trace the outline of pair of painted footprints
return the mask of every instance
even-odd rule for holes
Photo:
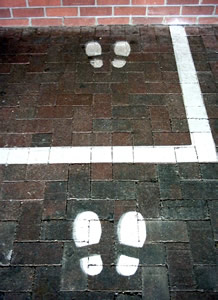
[[[120,244],[138,248],[142,248],[146,239],[146,228],[145,221],[141,214],[135,211],[131,211],[122,215],[118,223],[117,232],[118,240]],[[75,243],[77,247],[83,247],[99,243],[102,233],[101,224],[97,214],[91,211],[86,211],[77,215],[77,216],[74,222],[73,232],[73,236]],[[117,260],[116,267],[116,271],[121,275],[126,276],[130,276],[134,274],[137,270],[139,264],[139,260],[140,259],[124,255],[119,255]],[[80,259],[80,265],[82,270],[88,275],[92,276],[100,274],[103,268],[103,263],[100,255],[92,255]]]
[[[113,59],[111,63],[112,63],[113,67],[117,68],[121,68],[125,66],[126,62],[126,58],[130,55],[131,49],[129,43],[125,41],[119,41],[114,44],[114,52],[117,57]],[[85,47],[85,51],[87,56],[90,58],[90,62],[93,67],[96,68],[101,68],[103,65],[103,61],[101,57],[102,51],[101,45],[98,42],[94,41],[92,42],[88,42]]]

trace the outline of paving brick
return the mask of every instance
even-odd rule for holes
[[[15,237],[16,223],[14,222],[0,222],[0,265],[3,266],[9,265],[10,263],[12,252],[14,239]]]
[[[46,182],[45,187],[45,200],[57,200],[62,201],[66,200],[67,196],[67,182],[63,181],[56,181],[52,182]]]
[[[200,292],[186,291],[176,291],[171,293],[171,299],[174,300],[186,300],[190,299],[203,300],[215,300],[217,295],[217,293],[210,292],[206,291],[204,292],[198,291]]]
[[[74,242],[69,242],[64,244],[64,252],[62,261],[61,282],[61,291],[85,291],[87,288],[87,275],[81,270],[80,266],[79,259],[83,257],[88,256],[88,253],[87,248],[80,248],[78,252],[78,250],[75,245]]]
[[[114,220],[117,221],[119,220],[124,213],[126,213],[130,211],[137,211],[137,204],[136,200],[127,200],[123,201],[121,200],[118,200],[114,201]],[[111,203],[111,200],[110,201]]]
[[[6,200],[8,201],[1,201],[0,210],[0,220],[2,221],[11,220],[9,221],[14,221],[18,220],[18,219],[20,215],[20,202],[18,201],[10,201]]]
[[[188,222],[188,234],[189,232],[190,245],[194,263],[197,264],[210,264],[215,263],[215,250],[211,226],[209,221],[192,221]]]
[[[99,216],[100,220],[113,220],[114,216],[114,201],[100,200],[68,200],[67,205],[67,219],[72,220],[76,219],[77,214],[81,213],[85,211],[92,211],[96,213]]]
[[[32,135],[32,142],[31,146],[34,147],[50,147],[52,143],[52,134],[50,133],[37,133]]]
[[[165,265],[166,261],[166,252],[164,244],[160,243],[152,244],[146,244],[146,241],[142,249],[142,251],[139,251],[140,265],[146,266],[149,265]]]
[[[178,220],[201,220],[208,219],[208,212],[207,205],[206,201],[202,200],[195,200],[189,199],[191,200],[167,200],[162,202],[161,205],[161,215],[163,219]]]
[[[57,264],[61,264],[61,262],[63,251],[63,244],[61,243],[54,243],[50,242],[46,243],[40,243],[34,242],[30,243],[26,242],[28,243],[15,243],[14,246],[12,258],[12,264],[15,265],[40,265],[44,264],[46,265]]]
[[[31,300],[32,298],[32,294],[30,293],[25,292],[23,293],[12,293],[8,292],[10,293],[5,293],[5,298],[1,300]]]
[[[150,242],[150,241],[155,242],[187,242],[189,241],[187,227],[185,222],[181,221],[148,221],[146,222],[147,228],[147,241]]]
[[[218,203],[215,199],[215,201],[210,201],[208,202],[209,212],[211,220],[211,224],[213,232],[214,238],[217,242],[218,238],[218,223],[217,225],[218,219],[217,213],[218,211]]]
[[[68,240],[72,239],[72,222],[63,220],[60,220],[56,221],[46,221],[42,223],[41,235],[41,239],[44,240]]]
[[[69,169],[69,174],[68,187],[69,197],[74,198],[80,198],[78,199],[85,198],[89,198],[90,196],[90,167],[87,165],[72,165]]]
[[[160,191],[161,199],[181,199],[182,195],[181,196],[181,191],[180,182],[178,174],[177,166],[173,165],[169,165],[165,164],[167,165],[160,165],[158,166],[158,170],[160,186]]]
[[[147,181],[156,181],[157,178],[156,169],[155,165],[151,164],[114,164],[113,167],[113,178],[116,180],[128,180]]]
[[[104,266],[109,266],[115,262],[117,258],[116,254],[115,253],[115,243],[111,243],[111,240],[115,240],[114,224],[113,221],[109,220],[105,220],[101,221],[102,232],[101,239],[99,244],[91,245],[87,248],[89,248],[89,253],[92,254],[97,254],[101,255],[101,256]]]
[[[179,169],[180,178],[183,179],[199,179],[201,178],[199,164],[195,163],[181,163],[178,165]]]
[[[91,176],[92,180],[112,180],[112,164],[105,164],[102,163],[98,164],[92,164],[91,167]]]
[[[115,299],[120,300],[132,300],[130,299],[134,300],[132,299],[138,300],[142,299],[142,295],[139,293],[126,293],[128,294],[122,293],[124,294],[118,294]]]
[[[60,181],[64,181],[68,179],[68,165],[59,164],[55,164],[47,165],[49,164],[45,164],[43,165],[29,165],[27,168],[27,174],[26,176],[28,180],[37,180],[44,181],[42,180],[51,181],[49,180],[53,181],[57,180]]]
[[[139,208],[139,210],[145,218],[154,218],[159,217],[160,209],[160,197],[159,186],[155,183],[138,183],[137,186],[137,204]]]
[[[90,300],[94,299],[97,300],[103,300],[101,299],[113,300],[114,298],[114,293],[112,292],[101,292],[103,291],[99,292],[87,291],[83,291],[81,292],[63,292],[59,294],[60,300],[73,300],[71,299]]]
[[[34,272],[33,268],[27,267],[22,267],[16,266],[18,267],[8,267],[0,268],[0,290],[3,291],[20,291],[18,292],[27,291],[31,291],[32,289],[33,280]]]
[[[72,139],[71,135],[72,121],[71,119],[55,119],[57,120],[53,120],[54,132],[52,138],[52,146],[66,146],[71,145],[71,141]]]
[[[62,201],[52,199],[54,200],[48,200],[44,201],[44,203],[42,217],[43,220],[58,219],[64,219],[66,214],[66,206],[67,206],[66,202],[67,201],[62,199]]]
[[[133,143],[133,137],[131,133],[126,133],[123,132],[119,133],[113,133],[112,136],[112,145],[114,146],[118,145],[116,146],[131,146]]]
[[[205,179],[217,179],[218,177],[218,164],[202,164],[200,165],[202,176]]]
[[[134,119],[142,117],[143,118],[148,118],[148,109],[144,106],[135,106],[137,107],[131,106],[113,106],[112,110],[112,114],[113,118],[125,118]]]
[[[110,119],[94,119],[93,122],[93,129],[94,131],[98,131],[105,132],[103,131],[109,132],[107,131],[112,131],[112,120]]]
[[[61,271],[59,266],[53,266],[49,267],[37,267],[36,270],[34,282],[33,293],[33,299],[37,299],[44,298],[51,299],[55,297],[57,297],[59,289],[60,289],[60,271]]]
[[[177,243],[167,244],[167,258],[169,274],[170,285],[171,289],[179,290],[184,289],[190,289],[195,288],[195,281],[193,271],[193,267],[191,253],[189,246],[187,244]]]
[[[194,181],[187,181],[181,182],[181,186],[183,197],[186,199],[206,199],[210,200],[217,199],[218,195],[218,183],[214,181],[207,181],[207,182],[192,180]]]
[[[27,182],[17,182],[3,183],[2,188],[3,200],[18,200],[37,199],[43,199],[44,197],[44,183],[42,182],[30,182],[25,181]]]
[[[106,290],[117,290],[122,291],[129,290],[140,291],[142,287],[141,278],[141,269],[139,268],[136,273],[132,276],[121,276],[116,272],[114,267],[112,266],[105,266],[105,267],[101,273],[97,276],[89,277],[88,280],[88,288],[92,290],[97,290],[101,289]]]
[[[195,266],[194,269],[195,274],[197,283],[197,288],[199,289],[215,291],[217,290],[217,279],[216,281],[217,275],[217,270],[216,266],[204,265],[198,265],[200,266]]]
[[[27,166],[25,165],[5,165],[3,168],[3,175],[4,181],[24,181],[26,178],[26,172]]]
[[[92,182],[91,188],[92,192],[92,198],[95,199],[107,199],[128,200],[135,199],[136,195],[135,194],[135,183],[133,182],[127,182],[116,181],[112,182]]]
[[[143,297],[148,297],[148,298],[157,300],[159,299],[168,300],[170,299],[169,290],[168,284],[167,271],[166,267],[147,267],[143,268],[143,275],[142,279],[143,283]]]
[[[38,240],[40,235],[41,216],[42,212],[42,201],[29,201],[27,202],[21,203],[21,212],[19,220],[19,223],[16,234],[16,239],[19,240]]]
[[[175,132],[169,133],[164,132],[162,133],[156,132],[152,135],[154,135],[154,144],[157,145],[187,145],[191,144],[189,133],[185,133],[181,132],[179,133]]]

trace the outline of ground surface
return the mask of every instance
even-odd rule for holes
[[[0,299],[83,299],[112,299],[125,300],[134,299],[163,300],[216,300],[218,295],[217,278],[217,243],[218,163],[148,164],[100,164],[70,164],[0,165]],[[0,58],[1,85],[0,92],[0,147],[16,147],[112,145],[188,145],[190,140],[171,40],[168,27],[115,27],[110,28],[38,29],[1,29]],[[217,85],[218,77],[217,66],[218,58],[217,27],[187,27],[186,30],[205,102],[214,139],[217,145]],[[146,221],[147,238],[143,247],[139,249],[120,245],[117,236],[117,225],[121,216],[127,211],[139,211]],[[80,249],[76,247],[72,236],[74,219],[82,211],[94,211],[100,218],[102,229],[101,243]],[[110,62],[114,58],[113,43],[121,39],[129,40],[132,51],[123,69],[112,69]],[[102,46],[104,67],[97,70],[92,67],[84,51],[84,43],[96,38]],[[116,263],[119,253],[139,258],[140,265],[134,276],[125,277],[116,273]],[[98,276],[87,276],[80,268],[79,258],[92,254],[100,254],[103,261],[103,270]]]

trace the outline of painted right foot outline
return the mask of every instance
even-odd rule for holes
[[[114,60],[110,63],[116,68],[121,68],[125,66],[126,64],[126,59],[129,55],[131,51],[131,49],[129,43],[126,41],[117,41],[114,45],[114,52],[117,57],[113,59]]]
[[[117,230],[117,234],[119,243],[123,245],[139,248],[142,248],[145,242],[146,238],[146,227],[145,220],[139,212],[134,211],[130,211],[122,215],[118,223]],[[128,276],[134,275],[138,268],[139,260],[140,259],[124,255],[120,255],[117,260],[116,269],[119,275]]]

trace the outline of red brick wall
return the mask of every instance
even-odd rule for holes
[[[218,24],[218,0],[0,0],[0,26],[70,26],[87,25],[110,24]]]

